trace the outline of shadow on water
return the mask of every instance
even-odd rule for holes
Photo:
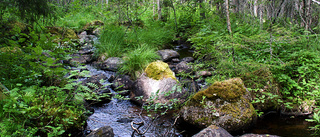
[[[180,59],[184,58],[185,57],[193,57],[193,55],[194,51],[191,49],[189,44],[181,44],[179,45],[174,47],[174,51],[175,49],[180,55]]]
[[[277,135],[283,137],[312,137],[312,131],[309,130],[309,126],[312,126],[312,123],[307,122],[305,119],[307,119],[306,117],[302,117],[284,116],[277,113],[273,113],[267,115],[262,118],[264,119],[258,119],[257,123],[255,125],[252,129],[248,131],[248,133],[263,134]]]

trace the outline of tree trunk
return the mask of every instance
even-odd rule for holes
[[[264,10],[263,4],[263,0],[261,0],[261,2],[259,8],[259,19],[260,25],[260,29],[263,29],[263,8]]]
[[[305,4],[305,30],[308,31],[310,27],[312,21],[311,14],[311,0],[307,0],[303,1],[305,2],[304,6]]]
[[[254,16],[255,17],[259,16],[258,15],[258,0],[254,0],[253,10]]]
[[[229,11],[229,0],[225,0],[226,11],[227,21],[227,27],[230,34],[232,34],[231,25]]]
[[[160,6],[161,2],[160,0],[157,0],[158,12],[158,20],[161,20],[162,16],[161,15],[161,4]]]

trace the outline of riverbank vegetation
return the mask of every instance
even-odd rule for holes
[[[320,93],[319,89],[320,77],[319,17],[320,7],[319,2],[311,0],[298,1],[274,0],[270,1],[262,0],[206,0],[146,0],[142,1],[120,0],[115,1],[109,0],[22,0],[18,1],[4,0],[0,5],[0,66],[1,70],[0,75],[0,134],[6,136],[12,135],[21,136],[29,136],[46,134],[49,136],[68,135],[71,127],[81,129],[84,123],[86,111],[81,102],[81,97],[75,94],[79,89],[75,83],[66,76],[69,72],[69,64],[64,63],[77,48],[78,42],[71,37],[65,35],[67,29],[72,29],[77,34],[89,27],[88,23],[98,20],[104,23],[100,36],[99,42],[95,43],[95,58],[122,57],[125,62],[120,71],[129,74],[134,78],[145,68],[147,64],[159,58],[155,50],[170,48],[178,41],[192,44],[196,61],[193,65],[193,69],[211,71],[214,75],[205,80],[210,83],[240,76],[248,90],[257,92],[254,102],[258,104],[263,103],[272,98],[273,102],[272,109],[279,109],[293,112],[310,113],[319,105]],[[59,34],[53,32],[55,27],[60,27],[63,31]],[[311,110],[303,110],[303,105],[312,106]],[[313,117],[318,118],[318,111]],[[271,108],[260,109],[264,111]]]

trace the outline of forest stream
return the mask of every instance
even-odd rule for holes
[[[112,127],[114,133],[116,137],[131,137],[134,131],[131,124],[133,122],[144,122],[144,125],[139,128],[140,132],[145,132],[144,136],[149,137],[167,136],[188,137],[200,131],[197,129],[193,129],[196,131],[189,131],[194,128],[182,127],[185,125],[178,125],[176,119],[170,114],[167,116],[161,116],[154,119],[148,116],[148,113],[140,107],[128,100],[112,99],[111,102],[101,105],[97,106],[93,106],[94,112],[87,120],[87,131],[88,133],[101,127],[108,126]],[[251,133],[258,134],[265,134],[276,135],[286,137],[306,137],[311,136],[311,132],[307,129],[311,124],[305,121],[305,117],[296,117],[282,116],[276,112],[274,113],[267,113],[262,117],[258,119],[256,123],[252,128],[248,130],[238,134],[234,134],[234,136],[240,136],[243,134]],[[86,65],[86,67],[91,73],[91,75],[95,75],[100,74],[105,75],[108,79],[116,72],[99,70],[90,65]],[[186,57],[192,55],[192,50],[190,50],[188,46],[185,45],[175,46],[175,50],[181,54],[181,57]],[[116,93],[111,88],[112,93]],[[109,84],[108,80],[105,84]],[[134,128],[138,125],[133,125]]]

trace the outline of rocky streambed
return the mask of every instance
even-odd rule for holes
[[[158,51],[161,58],[156,68],[165,68],[151,71],[161,74],[161,78],[156,78],[147,73],[143,74],[135,81],[131,80],[129,76],[117,74],[117,70],[122,62],[121,58],[114,57],[98,61],[92,58],[94,50],[93,43],[98,38],[93,34],[89,34],[83,31],[79,36],[83,46],[79,52],[73,55],[74,57],[71,62],[86,64],[84,69],[90,72],[91,78],[83,79],[86,82],[96,83],[106,89],[102,93],[109,93],[116,98],[103,100],[105,103],[97,102],[90,102],[96,105],[90,105],[94,113],[88,118],[86,132],[87,136],[98,136],[103,134],[109,136],[123,137],[130,136],[146,136],[150,137],[165,136],[191,136],[197,134],[194,136],[232,136],[229,132],[239,136],[258,136],[257,134],[279,134],[275,132],[258,132],[252,128],[258,118],[251,103],[251,96],[248,90],[245,88],[241,79],[232,79],[211,85],[206,85],[204,78],[212,75],[212,71],[206,71],[192,72],[192,67],[187,63],[194,62],[193,58],[189,56],[180,57],[180,55],[177,51],[181,50],[186,51],[186,46],[177,46],[175,50],[166,49]],[[182,90],[169,96],[160,96],[156,103],[162,103],[169,102],[173,99],[178,99],[178,102],[183,102],[188,99],[188,103],[184,105],[181,110],[172,111],[168,111],[167,115],[151,115],[147,111],[142,109],[141,107],[153,93],[160,92],[164,93],[173,87],[178,80]],[[167,71],[171,71],[176,74],[183,73],[192,73],[194,79],[168,76],[172,73]],[[138,96],[145,96],[139,101],[134,99]],[[195,94],[190,100],[184,95],[191,95]],[[256,134],[242,135],[248,132],[258,133]],[[104,79],[104,83],[100,83],[99,79]],[[119,98],[118,93],[123,98]],[[306,130],[306,126],[301,128]],[[199,134],[200,129],[204,129]],[[259,135],[263,137],[268,135]],[[118,91],[126,91],[120,93]]]

